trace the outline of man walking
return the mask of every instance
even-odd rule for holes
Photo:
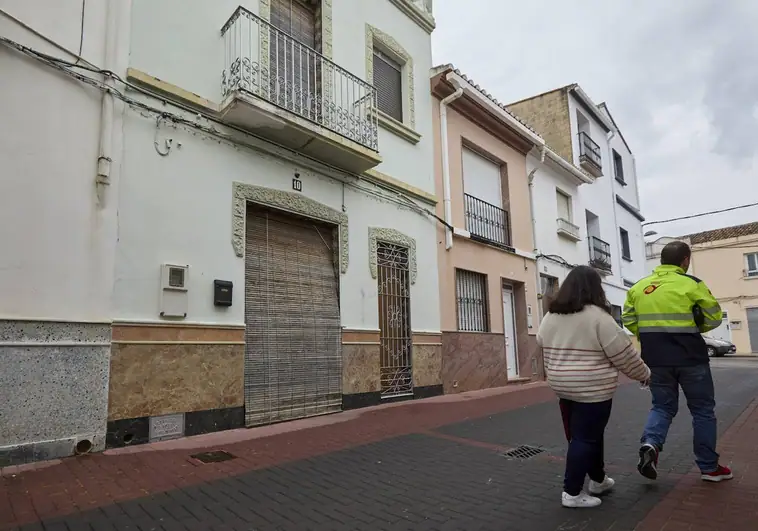
[[[679,387],[683,390],[692,418],[694,455],[703,480],[717,482],[734,478],[731,470],[719,464],[719,455],[716,451],[717,435],[717,423],[714,411],[715,403],[714,387],[706,345],[700,333],[715,329],[722,323],[722,312],[718,303],[704,283],[697,278],[686,274],[690,264],[691,250],[684,242],[675,241],[667,244],[661,252],[661,265],[649,276],[636,283],[628,292],[622,319],[625,326],[638,337],[644,362],[651,368],[650,390],[652,395],[652,406],[641,440],[638,469],[645,478],[656,479],[659,454],[663,449],[671,423],[678,411]]]

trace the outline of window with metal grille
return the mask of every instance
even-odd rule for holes
[[[377,92],[377,107],[384,113],[398,121],[402,122],[403,118],[402,73],[402,65],[377,49],[374,49],[373,56],[373,82]]]
[[[489,319],[487,289],[487,277],[483,274],[456,268],[456,290],[458,325],[458,330],[462,331],[489,332]]]

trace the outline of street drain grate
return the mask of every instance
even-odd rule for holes
[[[237,457],[225,451],[212,451],[210,452],[205,452],[196,454],[189,456],[192,458],[200,461],[204,463],[213,463],[226,461],[231,460]]]
[[[523,445],[511,450],[504,453],[504,457],[511,459],[530,459],[544,452],[545,450],[541,448]]]

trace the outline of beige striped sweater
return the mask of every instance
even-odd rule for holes
[[[536,339],[543,350],[548,383],[559,397],[579,402],[599,402],[612,399],[618,384],[619,371],[634,380],[644,381],[650,378],[650,370],[643,361],[626,333],[619,327],[610,314],[597,306],[589,305],[576,314],[547,314],[543,319]]]

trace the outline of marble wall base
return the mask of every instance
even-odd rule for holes
[[[25,463],[74,455],[77,444],[88,451],[102,451],[105,443],[110,355],[111,325],[105,324],[2,320],[0,324],[0,466]]]
[[[343,372],[342,395],[348,395],[380,392],[380,344],[361,343],[342,344]]]
[[[412,348],[412,364],[414,388],[429,387],[438,386],[442,384],[442,345],[441,344],[422,344],[418,345],[414,344]]]
[[[112,352],[108,420],[130,419],[193,411],[220,409],[244,405],[244,344],[192,344],[113,343]]]
[[[442,382],[445,394],[462,392],[503,386],[508,383],[505,350],[504,334],[497,333],[448,332],[442,332]]]
[[[544,367],[542,350],[537,343],[535,335],[528,335],[524,343],[524,347],[519,349],[520,378],[528,378],[534,380],[540,380],[544,379]]]

